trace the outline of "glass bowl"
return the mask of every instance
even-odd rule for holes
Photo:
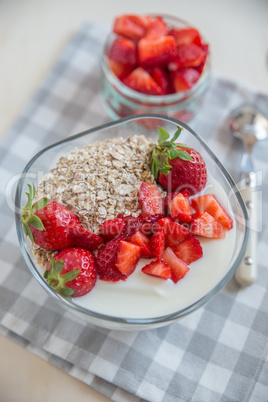
[[[208,54],[204,68],[198,81],[190,90],[173,94],[160,96],[148,95],[132,90],[116,77],[109,67],[107,56],[113,41],[116,36],[114,33],[110,33],[106,40],[101,60],[101,67],[102,81],[101,98],[105,109],[111,118],[115,120],[121,118],[132,115],[148,113],[161,114],[174,118],[187,123],[194,117],[202,104],[204,96],[209,86],[211,74],[210,61],[210,55]],[[193,27],[193,25],[179,18],[166,15],[162,16],[169,27],[180,28]]]
[[[68,310],[90,324],[111,329],[124,330],[138,330],[154,328],[169,324],[195,311],[215,296],[234,274],[244,255],[248,241],[247,214],[246,209],[240,194],[233,180],[224,167],[201,138],[192,129],[182,122],[162,115],[149,115],[132,116],[91,129],[63,140],[42,150],[28,162],[19,180],[16,191],[16,222],[17,232],[22,254],[30,271],[42,287],[58,302]],[[147,136],[157,142],[158,132],[156,125],[162,126],[172,134],[177,130],[177,125],[183,126],[181,141],[194,148],[201,153],[205,161],[210,178],[207,187],[204,191],[209,192],[213,191],[213,183],[221,188],[221,200],[232,215],[234,222],[234,227],[230,232],[232,236],[224,252],[228,257],[222,271],[218,273],[220,255],[215,247],[221,243],[215,243],[222,240],[212,240],[214,245],[210,250],[217,252],[213,259],[211,274],[202,271],[207,264],[204,257],[204,263],[199,272],[197,267],[190,270],[190,286],[184,279],[173,285],[178,287],[178,300],[174,301],[176,305],[169,311],[165,313],[161,310],[163,298],[160,291],[156,290],[157,297],[152,304],[148,295],[147,305],[154,308],[155,314],[146,313],[145,303],[137,306],[133,315],[133,306],[123,314],[112,314],[105,310],[97,311],[89,308],[82,302],[82,298],[66,299],[50,288],[43,276],[42,269],[37,265],[29,239],[25,237],[20,218],[20,212],[26,203],[26,193],[28,189],[27,184],[34,184],[36,188],[45,173],[52,169],[61,156],[65,155],[75,148],[98,141],[118,137],[126,138],[134,134]],[[192,294],[188,302],[182,298],[187,294]],[[128,306],[127,302],[121,299],[121,305]],[[120,281],[122,286],[128,282],[130,276],[127,281]],[[147,130],[143,127],[155,127]],[[109,284],[109,286],[116,286],[116,284]],[[128,312],[132,309],[132,313]]]

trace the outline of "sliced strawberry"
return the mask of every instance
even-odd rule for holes
[[[175,40],[173,36],[168,35],[162,36],[158,38],[143,38],[139,41],[138,46],[138,56],[139,60],[142,65],[151,66],[161,65],[171,61],[175,54],[176,48]]]
[[[138,67],[129,74],[123,81],[125,85],[136,91],[141,92],[145,94],[152,95],[159,95],[163,94],[161,89],[147,71],[141,67]]]
[[[170,94],[171,92],[171,84],[169,75],[166,69],[156,66],[150,72],[150,73],[152,77],[160,88],[161,88],[163,94]]]
[[[208,57],[209,51],[209,46],[208,44],[204,44],[200,47],[202,48],[204,52],[204,56],[200,64],[196,67],[195,67],[197,71],[201,74],[202,73]]]
[[[110,60],[128,65],[136,65],[137,61],[137,59],[136,44],[132,41],[126,38],[116,38],[113,42],[110,49],[108,56]]]
[[[191,210],[188,199],[184,197],[182,193],[180,193],[174,197],[169,204],[169,209],[171,217],[173,220],[178,219],[179,221],[186,222],[190,222],[191,220]]]
[[[163,258],[162,257],[165,247],[165,229],[163,228],[159,228],[152,236],[150,241],[151,249],[153,253],[153,254],[159,261]]]
[[[169,213],[169,207],[168,209],[169,204],[172,200],[172,199],[176,197],[180,192],[171,192],[167,193],[167,194],[163,200],[163,206],[165,213]]]
[[[155,215],[162,215],[163,213],[163,204],[161,196],[161,192],[159,188],[158,187],[154,185],[149,183],[143,182],[141,185],[138,195],[138,199],[142,209],[142,212],[146,214],[154,216]]]
[[[113,60],[108,60],[108,63],[111,70],[114,74],[115,76],[121,80],[122,80],[126,77],[133,71],[134,67],[130,65],[126,65],[122,63],[116,62]]]
[[[186,264],[179,258],[176,255],[172,250],[172,249],[168,247],[164,252],[163,257],[163,261],[170,267],[171,273],[171,278],[175,284],[176,283],[180,280],[180,279],[184,277],[185,275],[190,269],[187,264]]]
[[[183,261],[188,265],[193,262],[199,259],[203,256],[203,252],[202,247],[198,239],[194,237],[192,237],[175,247],[173,250],[178,258],[179,258]]]
[[[196,197],[191,200],[191,203],[194,209],[201,212],[206,212],[210,214],[213,218],[228,230],[230,230],[233,226],[233,220],[219,201],[214,195],[210,194],[202,196]]]
[[[149,25],[145,36],[147,38],[156,38],[167,35],[168,32],[166,23],[164,21],[162,17],[157,17],[153,19]]]
[[[197,45],[197,46],[201,46],[202,42],[201,36],[198,30],[194,28],[190,27],[189,28],[177,29],[170,29],[169,34],[174,36],[176,41],[176,45],[179,46],[184,45],[188,45],[193,43]]]
[[[115,265],[115,263],[120,243],[124,240],[124,237],[119,237],[108,242],[100,247],[97,254],[96,261],[96,266],[97,272],[99,276],[99,279],[106,281],[110,281],[115,282],[121,280],[126,280],[126,276],[119,271]]]
[[[173,84],[175,92],[183,92],[187,91],[193,87],[197,82],[200,76],[200,74],[196,69],[192,68],[181,68],[173,73],[172,78],[173,76]]]
[[[123,219],[125,223],[125,227],[124,236],[128,237],[129,236],[133,235],[135,233],[143,226],[144,222],[143,218],[140,216],[135,217],[131,215],[127,215],[129,216],[123,216]]]
[[[152,253],[150,242],[150,238],[143,233],[141,232],[143,231],[138,230],[138,231],[128,238],[128,241],[133,244],[138,245],[141,249],[141,257],[146,258],[153,258],[154,256],[153,251]]]
[[[113,28],[113,32],[121,36],[123,36],[127,38],[137,40],[141,38],[145,35],[146,31],[147,28],[151,20],[152,19],[148,16],[128,15],[123,15],[119,16],[115,19]]]
[[[162,279],[166,280],[171,278],[171,271],[169,267],[165,262],[161,261],[154,261],[149,264],[143,267],[141,271],[148,275],[156,277]]]
[[[120,219],[116,218],[118,219],[111,219],[106,221],[102,223],[99,229],[99,235],[104,239],[107,241],[119,236],[122,235],[126,228],[126,224],[124,220],[125,219]]]
[[[76,246],[84,249],[90,251],[95,251],[103,242],[103,238],[96,234],[95,234],[79,225],[77,226],[72,227],[74,228],[70,228],[70,235],[74,246]]]
[[[165,235],[166,247],[170,247],[173,248],[177,246],[179,244],[183,242],[193,236],[193,235],[190,230],[186,227],[176,222],[167,222],[165,225]]]
[[[223,239],[225,236],[225,230],[223,226],[214,219],[211,215],[206,212],[198,212],[193,219],[191,225],[191,230],[194,235],[197,235],[210,238],[219,239]]]
[[[188,67],[196,67],[200,65],[204,58],[205,54],[202,48],[194,44],[189,44],[191,45],[183,45],[177,48],[176,55],[174,60],[177,65],[177,68]]]
[[[125,241],[121,241],[118,248],[118,252],[116,258],[115,265],[117,268],[123,275],[128,276],[134,271],[139,260],[141,256],[141,248],[138,246]]]
[[[158,230],[160,228],[165,228],[169,223],[173,223],[172,219],[169,217],[166,217],[159,219],[156,224],[156,228],[154,229]]]

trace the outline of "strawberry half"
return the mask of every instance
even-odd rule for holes
[[[186,227],[176,222],[167,222],[165,225],[165,237],[166,247],[170,247],[173,248],[193,236],[192,232]]]
[[[118,79],[122,80],[126,77],[133,71],[134,67],[135,66],[129,65],[128,65],[114,61],[115,60],[108,59],[108,63],[111,70]]]
[[[225,230],[223,226],[214,219],[211,215],[206,212],[198,212],[193,219],[191,223],[191,230],[194,235],[197,235],[210,238],[217,239],[223,239],[225,236]]]
[[[167,35],[168,33],[167,26],[162,17],[156,17],[156,18],[152,20],[147,29],[147,31],[145,37],[148,38],[156,38]]]
[[[180,193],[174,197],[170,202],[168,206],[169,207],[170,215],[173,220],[177,219],[180,221],[185,222],[189,222],[191,221],[191,217],[192,215],[190,205],[188,199],[184,197],[182,193]]]
[[[201,212],[206,212],[209,214],[218,222],[228,230],[232,229],[233,225],[233,221],[232,219],[225,209],[216,197],[216,196],[211,194],[207,194],[207,195],[196,197],[191,199],[191,203],[194,209]]]
[[[171,248],[168,247],[164,252],[163,256],[163,260],[169,267],[171,271],[171,279],[172,279],[174,283],[176,283],[185,276],[185,275],[190,269],[187,264],[185,264],[182,260],[178,258]]]
[[[137,57],[136,46],[134,42],[128,39],[124,38],[116,38],[113,42],[110,49],[109,54],[108,56],[110,60],[127,65],[136,65],[137,61]]]
[[[137,40],[141,38],[145,35],[146,31],[147,28],[151,20],[152,19],[148,16],[128,15],[121,15],[116,18],[114,22],[113,29],[114,33],[127,38]]]
[[[121,236],[124,232],[126,228],[126,222],[121,218],[117,218],[115,219],[110,219],[102,223],[99,229],[99,235],[105,240],[111,240],[116,237]]]
[[[159,95],[163,94],[161,89],[154,80],[148,72],[143,68],[142,67],[138,67],[129,74],[123,81],[124,84],[130,88],[136,91],[141,92],[148,95]]]
[[[47,250],[59,250],[75,246],[85,248],[91,251],[95,250],[103,241],[101,237],[83,228],[75,214],[63,205],[55,201],[44,198],[40,199],[33,206],[32,204],[35,194],[35,187],[28,185],[29,193],[27,193],[28,201],[21,213],[21,220],[25,234],[36,244],[40,247]]]
[[[141,271],[146,274],[152,276],[162,279],[166,280],[171,278],[171,271],[169,267],[165,262],[161,261],[154,261],[149,264],[143,267]]]
[[[80,297],[90,292],[96,283],[97,275],[94,255],[90,252],[80,248],[69,248],[62,250],[54,256],[47,265],[47,269],[44,274],[44,277],[52,288],[65,297]]]
[[[141,250],[141,257],[144,258],[152,258],[154,257],[154,253],[152,251],[150,242],[150,238],[143,233],[143,232],[139,230],[127,239],[131,243],[139,246]]]
[[[141,248],[137,245],[124,241],[121,241],[119,245],[115,263],[115,265],[117,268],[123,275],[128,276],[133,273],[139,260],[141,256]]]
[[[163,204],[161,196],[161,192],[159,188],[158,187],[154,185],[149,183],[143,182],[141,185],[138,195],[138,200],[141,206],[143,214],[153,215],[151,216],[157,215],[161,216],[163,213]]]
[[[192,237],[175,247],[173,250],[177,257],[181,259],[183,261],[188,265],[193,262],[199,259],[203,256],[203,252],[202,247],[198,239],[194,237]]]
[[[193,43],[197,45],[197,46],[201,46],[202,42],[202,40],[199,32],[196,28],[188,27],[190,28],[176,29],[170,29],[169,34],[175,37],[176,43],[177,46],[186,45],[192,44]]]
[[[138,58],[141,65],[150,66],[162,65],[171,61],[175,54],[176,50],[176,45],[174,37],[169,35],[164,36],[151,38],[143,37],[138,43]]]
[[[118,269],[115,264],[116,259],[120,243],[124,240],[124,237],[119,237],[108,242],[100,247],[97,254],[96,259],[96,268],[100,279],[106,281],[110,281],[115,282],[121,280],[126,280],[126,275],[122,274]]]
[[[177,70],[177,67],[175,67],[177,71],[175,71],[172,75],[173,85],[175,93],[176,92],[185,92],[192,88],[198,81],[200,77],[200,73],[195,69],[190,67],[186,68],[181,68]],[[170,68],[174,68],[173,64]]]
[[[165,248],[165,230],[162,226],[162,228],[159,228],[152,236],[150,242],[151,249],[152,251],[154,256],[160,261],[162,258],[163,253]]]

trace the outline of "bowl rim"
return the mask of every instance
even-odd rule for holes
[[[97,320],[133,326],[146,327],[151,324],[152,327],[163,324],[168,324],[185,316],[201,307],[221,290],[231,278],[235,272],[243,258],[249,239],[249,227],[245,224],[245,228],[244,237],[238,254],[232,266],[217,284],[205,295],[190,305],[176,312],[161,316],[146,318],[137,318],[117,317],[100,313],[97,313],[79,305],[68,299],[62,296],[49,286],[34,263],[26,246],[25,237],[20,219],[22,190],[25,178],[30,168],[39,157],[51,149],[71,142],[86,135],[102,130],[136,120],[148,118],[165,120],[175,125],[179,125],[190,132],[201,144],[219,168],[232,189],[241,209],[245,223],[248,222],[248,212],[242,197],[233,179],[224,166],[205,142],[198,134],[185,123],[169,116],[158,114],[147,113],[125,117],[115,121],[111,121],[71,136],[45,147],[35,154],[26,165],[21,174],[18,181],[15,194],[15,219],[17,234],[21,251],[28,268],[38,282],[51,296],[62,304],[77,312]]]
[[[121,94],[125,95],[128,98],[133,101],[148,103],[154,105],[160,105],[164,103],[170,104],[171,103],[175,103],[179,101],[183,101],[187,98],[196,93],[205,82],[210,80],[211,73],[210,64],[210,50],[209,50],[207,59],[203,70],[197,82],[190,90],[181,92],[164,95],[150,95],[139,92],[132,89],[127,86],[120,80],[116,76],[111,70],[108,63],[108,58],[106,52],[110,44],[110,40],[114,37],[115,38],[119,36],[110,31],[107,36],[104,44],[102,53],[101,58],[101,67],[102,73],[107,80],[111,83],[114,89]],[[176,21],[185,25],[185,27],[191,27],[197,29],[200,33],[200,31],[195,25],[191,24],[187,21],[178,17],[165,14],[161,14],[161,18],[162,17],[169,20]],[[200,34],[205,43],[209,43],[201,32]],[[160,14],[150,13],[150,16],[158,17]]]

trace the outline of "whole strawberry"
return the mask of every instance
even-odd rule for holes
[[[76,246],[84,248],[90,251],[94,251],[103,241],[101,237],[83,228],[75,214],[63,205],[55,201],[44,198],[40,199],[33,205],[32,205],[35,194],[35,187],[28,185],[29,193],[27,193],[28,201],[21,213],[21,220],[25,234],[28,235],[32,242],[33,242],[43,249],[52,250],[59,250],[70,247]]]
[[[90,252],[81,248],[77,248],[73,247],[62,250],[53,257],[47,265],[47,269],[44,274],[44,277],[52,288],[65,297],[77,297],[82,296],[90,292],[96,283],[97,274],[94,255]]]
[[[151,171],[158,183],[162,185],[165,190],[169,192],[181,192],[186,189],[188,190],[190,194],[195,194],[205,187],[207,180],[207,171],[204,159],[202,157],[199,152],[183,144],[175,143],[180,134],[182,129],[179,127],[171,140],[169,140],[169,133],[159,126],[159,135],[158,144],[153,150],[151,162]]]

